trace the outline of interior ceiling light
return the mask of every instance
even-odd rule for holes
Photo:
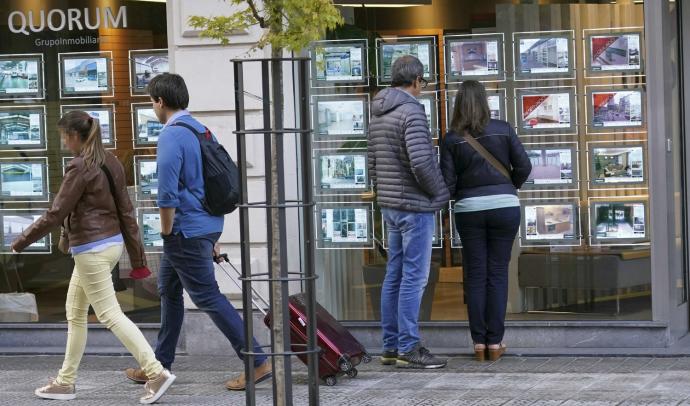
[[[408,7],[430,5],[432,4],[432,0],[382,0],[372,1],[350,0],[334,0],[333,4],[337,5],[351,7]]]

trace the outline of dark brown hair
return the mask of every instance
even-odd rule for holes
[[[99,120],[91,117],[89,114],[83,111],[76,110],[70,111],[61,117],[57,124],[58,128],[70,134],[75,134],[79,136],[83,144],[81,154],[87,166],[100,167],[105,163],[105,150],[102,144],[100,125]]]
[[[483,85],[477,81],[473,80],[469,80],[462,83],[456,95],[451,124],[451,129],[460,135],[466,130],[475,136],[483,132],[490,120],[490,111],[488,103],[486,91]]]

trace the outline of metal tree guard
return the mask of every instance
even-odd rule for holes
[[[263,58],[233,60],[235,95],[237,150],[237,161],[240,177],[240,202],[238,206],[240,219],[240,233],[243,312],[245,331],[244,357],[246,382],[246,405],[254,406],[256,402],[254,379],[254,360],[257,353],[253,352],[252,282],[267,282],[271,287],[278,283],[281,290],[281,310],[285,351],[276,352],[272,338],[271,351],[265,354],[273,359],[274,367],[276,356],[285,359],[285,380],[281,389],[273,379],[274,405],[278,389],[285,395],[286,405],[292,405],[291,356],[296,355],[306,355],[308,359],[308,388],[310,405],[319,405],[318,347],[316,337],[315,290],[314,247],[315,241],[311,149],[311,133],[309,115],[309,58]],[[281,236],[280,249],[280,277],[272,278],[270,273],[251,274],[249,216],[250,209],[265,209],[267,213],[269,254],[271,249],[273,231],[270,219],[273,211],[278,209],[280,220],[277,232]],[[296,79],[298,128],[283,128],[283,123],[275,123],[271,127],[271,68],[290,61],[297,69]],[[266,183],[266,201],[249,202],[247,188],[247,165],[246,136],[264,135],[264,156]],[[245,125],[244,86],[244,64],[260,64],[262,79],[262,96],[263,128],[247,130]],[[301,198],[297,200],[285,200],[285,191],[283,136],[287,134],[297,134],[301,158]],[[306,319],[307,344],[291,344],[290,339],[290,319],[288,309],[288,284],[292,281],[301,281],[306,295]],[[286,209],[301,210],[300,217],[303,233],[303,243],[301,251],[302,271],[288,272],[286,237]],[[278,173],[271,172],[272,141],[275,137]],[[271,204],[273,193],[271,186],[273,176],[277,177],[278,189],[278,204]],[[271,315],[276,316],[273,301],[269,299]],[[269,260],[269,270],[274,266]]]

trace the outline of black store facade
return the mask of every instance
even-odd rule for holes
[[[569,353],[632,351],[669,354],[688,332],[688,170],[689,109],[683,102],[690,97],[690,57],[690,4],[686,1],[402,1],[339,2],[346,24],[303,53],[312,57],[310,91],[316,218],[317,299],[374,351],[380,346],[379,307],[387,244],[380,209],[366,197],[369,186],[366,170],[366,135],[371,97],[389,83],[390,66],[397,56],[410,53],[422,59],[430,85],[421,96],[436,144],[446,131],[455,90],[464,79],[481,79],[488,91],[492,114],[513,124],[527,149],[535,170],[520,194],[523,218],[511,261],[506,342],[515,349]],[[193,10],[185,1],[49,1],[40,3],[10,0],[0,10],[0,76],[0,300],[9,303],[10,292],[31,293],[36,299],[0,305],[0,352],[61,352],[65,329],[64,300],[73,261],[56,251],[57,234],[32,246],[32,252],[15,256],[7,252],[10,240],[47,207],[59,187],[63,166],[70,154],[61,147],[55,124],[62,112],[79,107],[99,118],[107,145],[125,165],[151,269],[156,272],[162,246],[157,239],[155,145],[160,126],[151,114],[144,86],[156,74],[170,69],[186,77],[192,96],[191,109],[234,151],[233,102],[208,93],[210,77],[221,86],[232,86],[230,59],[257,41],[254,30],[234,37],[236,48],[221,47],[201,38],[186,22],[190,15],[228,13],[225,2],[199,1]],[[429,347],[462,353],[470,344],[462,291],[462,243],[454,231],[451,203],[438,214],[430,277],[421,306],[422,335]],[[128,278],[129,263],[125,256],[113,277],[123,309],[154,340],[160,313],[155,278],[135,282]],[[197,338],[213,330],[210,321],[190,305],[181,349],[193,354],[225,349],[196,343]],[[88,345],[91,351],[123,352],[108,332],[94,325]],[[231,256],[239,257],[239,246],[230,217],[222,243]],[[201,69],[197,60],[212,53],[223,63]],[[237,293],[218,277],[223,291],[234,301]],[[257,242],[257,267],[262,267],[261,242]],[[255,173],[251,181],[261,185],[263,174]]]

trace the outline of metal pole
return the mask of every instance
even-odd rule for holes
[[[247,185],[247,161],[245,135],[241,131],[245,130],[244,105],[243,70],[243,65],[241,61],[235,61],[233,65],[234,71],[236,120],[236,129],[241,132],[237,133],[237,159],[240,183],[240,189],[239,193],[241,206],[239,207],[241,259],[242,279],[242,294],[244,325],[245,343],[244,351],[253,352],[253,321],[251,295],[251,273],[250,262],[251,254],[250,250],[249,215]],[[244,359],[246,383],[245,398],[247,406],[255,406],[254,369],[254,356],[247,354]]]
[[[302,194],[303,214],[304,244],[303,259],[306,299],[307,335],[307,351],[313,350],[317,347],[316,328],[315,296],[316,292],[314,276],[315,272],[314,247],[315,239],[313,204],[313,197],[311,149],[311,133],[301,133],[300,136],[301,156]],[[300,129],[310,129],[309,115],[310,111],[309,94],[309,61],[303,59],[298,62],[298,84]],[[308,378],[309,406],[319,405],[319,391],[318,354],[311,351],[308,355]]]

